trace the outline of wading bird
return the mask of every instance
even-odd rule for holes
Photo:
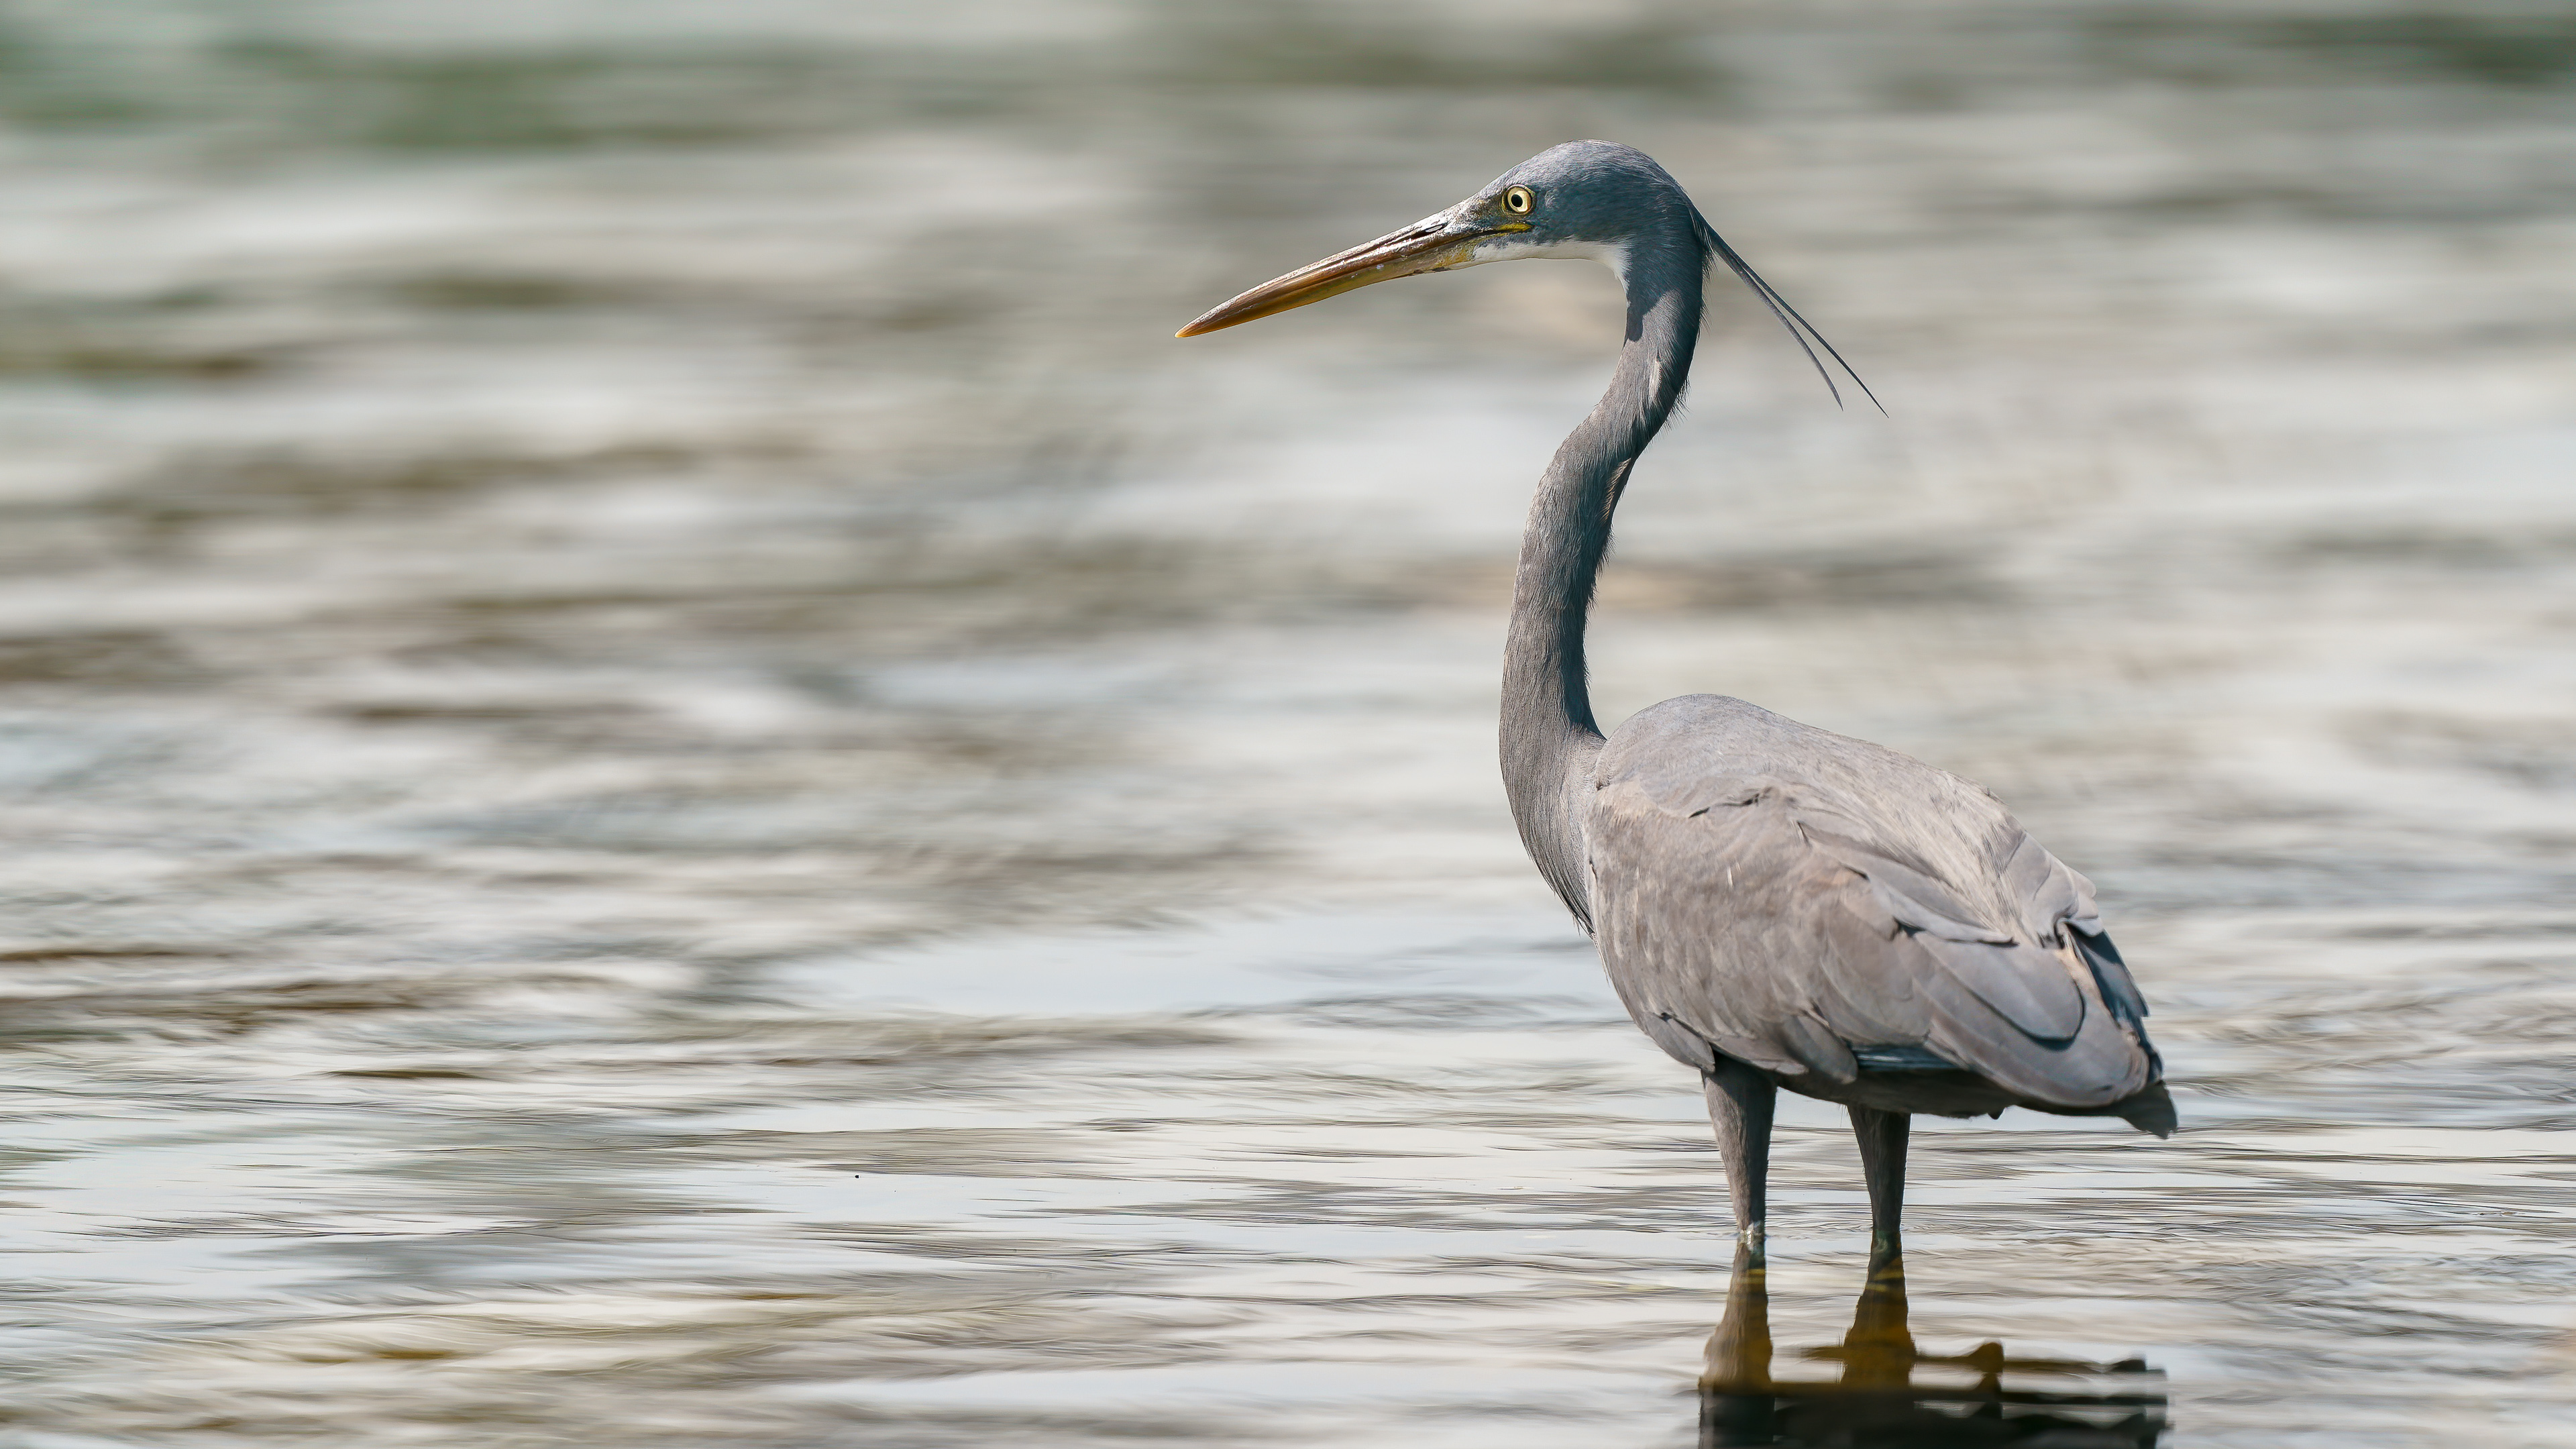
[[[1540,481],[1519,556],[1503,678],[1500,756],[1513,817],[1537,868],[1595,939],[1621,1002],[1658,1047],[1703,1074],[1743,1250],[1761,1262],[1768,1152],[1777,1088],[1848,1105],[1867,1181],[1876,1263],[1895,1264],[1911,1113],[1968,1116],[2019,1106],[2066,1115],[2115,1115],[2162,1137],[2175,1125],[2137,987],[2102,927],[2090,883],[2033,841],[1996,798],[1972,782],[1877,745],[1803,725],[1728,696],[1690,695],[1647,708],[1604,738],[1588,701],[1583,633],[1614,510],[1638,456],[1666,421],[1687,383],[1710,268],[1722,263],[1760,297],[1825,373],[1808,336],[1839,364],[1841,357],[1724,242],[1660,165],[1628,146],[1583,140],[1542,152],[1447,211],[1249,290],[1189,324],[1178,336],[1202,335],[1390,279],[1522,258],[1593,258],[1611,267],[1627,293],[1626,338],[1606,394],[1561,446]]]

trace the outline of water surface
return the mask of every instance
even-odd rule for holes
[[[9,996],[8,1446],[174,1445],[1675,1445],[1759,1441],[1807,1400],[1745,1379],[1749,1318],[1696,1085],[1637,1037],[1516,847],[1490,758],[1501,610],[1528,484],[1607,372],[1617,300],[1597,268],[1505,266],[1388,287],[1183,345],[1169,331],[1239,288],[1443,206],[1545,144],[1599,134],[1649,149],[1870,378],[1892,415],[1836,411],[1769,320],[1737,300],[1712,321],[1691,410],[1639,469],[1595,639],[1605,717],[1693,689],[1731,692],[1979,777],[2093,879],[2150,996],[2187,1130],[2164,1144],[2085,1120],[1924,1123],[1916,1141],[1905,1342],[1862,1278],[1866,1208],[1835,1112],[1793,1101],[1776,1153],[1768,1376],[1891,1389],[2003,1433],[2125,1445],[2564,1445],[2576,1436],[2576,754],[2576,272],[2576,32],[2548,7],[2323,3],[1328,5],[279,2],[0,8],[0,559],[0,989]]]

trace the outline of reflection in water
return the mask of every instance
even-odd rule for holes
[[[1874,1262],[1841,1344],[1807,1349],[1801,1357],[1841,1365],[1838,1378],[1775,1377],[1765,1271],[1739,1252],[1722,1322],[1710,1338],[1701,1389],[1701,1449],[1765,1445],[1947,1449],[1951,1446],[2018,1445],[2049,1449],[2151,1449],[2162,1440],[2167,1396],[2136,1381],[2157,1373],[2135,1359],[2107,1365],[2075,1360],[2011,1357],[1993,1340],[1959,1356],[1922,1353],[1910,1333],[1902,1259]],[[2031,1379],[2111,1381],[2106,1387],[2077,1383],[2043,1390],[2027,1386]]]

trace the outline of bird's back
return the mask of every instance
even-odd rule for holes
[[[2098,920],[2090,883],[2039,847],[1993,796],[1972,782],[1873,744],[1805,726],[1729,697],[1699,695],[1668,701],[1633,717],[1607,740],[1595,762],[1583,828],[1592,915],[1610,977],[1637,1022],[1670,1054],[1703,1067],[1719,1052],[1763,1069],[1796,1091],[1893,1110],[1968,1113],[2017,1104],[2061,1112],[2112,1112],[2161,1133],[2172,1119],[2142,1022],[2147,1009]]]

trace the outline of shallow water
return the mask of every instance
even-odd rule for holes
[[[1490,759],[1501,605],[1528,483],[1606,371],[1616,301],[1593,268],[1498,267],[1386,288],[1184,345],[1170,329],[1239,288],[1433,210],[1550,142],[1605,134],[1649,149],[1870,378],[1892,415],[1835,410],[1769,321],[1739,300],[1712,323],[1692,410],[1640,467],[1595,636],[1603,713],[1718,689],[1975,775],[2092,878],[2152,1001],[2186,1127],[2172,1142],[2027,1115],[1918,1129],[1909,1222],[1911,1360],[1863,1283],[1864,1206],[1837,1112],[1793,1099],[1777,1150],[1767,1314],[1777,1380],[1923,1385],[1986,1442],[2534,1446],[2576,1442],[2576,591],[2575,32],[2548,7],[2365,4],[1459,5],[304,3],[1,8],[0,749],[13,1275],[0,1445],[792,1445],[1706,1445],[1829,1432],[1744,1375],[1750,1320],[1696,1086],[1631,1029],[1514,842]]]

